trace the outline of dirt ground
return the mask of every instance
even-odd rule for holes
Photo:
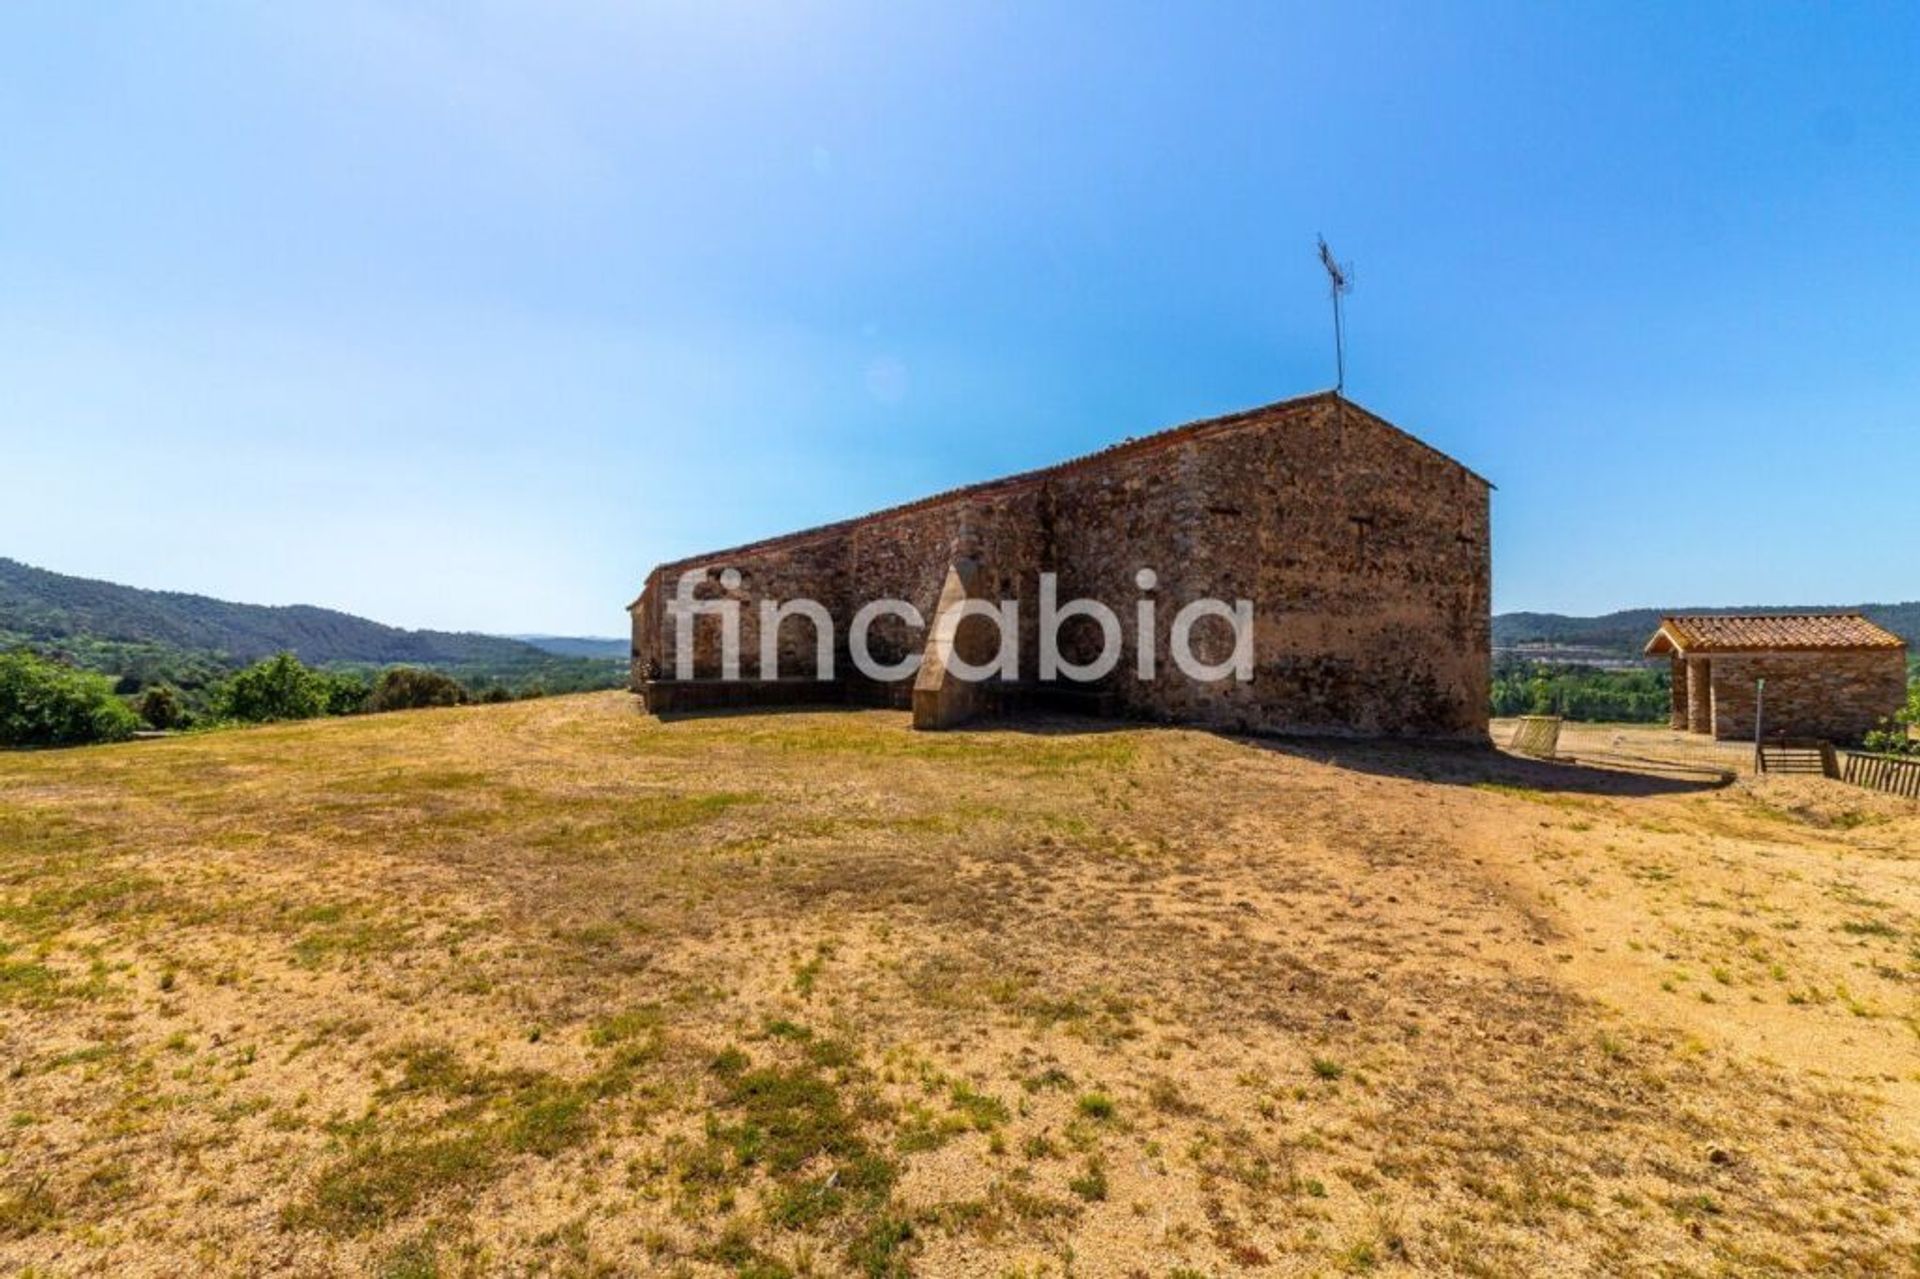
[[[1920,806],[1817,780],[1741,777],[1729,785],[1460,750],[1238,740],[1192,731],[1042,720],[917,736],[898,712],[807,712],[654,720],[614,693],[0,756],[0,1270],[37,1274],[1083,1275],[1920,1273]],[[1618,729],[1650,753],[1660,733]]]

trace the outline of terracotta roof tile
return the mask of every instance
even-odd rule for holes
[[[1904,648],[1905,640],[1856,613],[1822,614],[1712,615],[1667,616],[1646,649],[1649,654],[1674,651],[1701,653],[1762,650],[1823,651]]]

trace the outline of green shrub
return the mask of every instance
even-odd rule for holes
[[[368,701],[368,708],[375,711],[385,711],[459,705],[470,700],[466,689],[456,680],[439,672],[420,668],[396,667],[382,672]]]
[[[187,718],[187,712],[178,690],[167,684],[154,684],[146,687],[133,702],[137,713],[151,728],[164,731],[183,726]]]
[[[327,713],[329,688],[327,676],[304,666],[292,653],[282,653],[236,672],[216,688],[213,699],[216,713],[224,718],[248,722],[308,719]]]
[[[325,714],[334,716],[358,714],[368,710],[373,689],[365,677],[351,672],[316,672],[324,687]]]
[[[1882,721],[1877,729],[1867,734],[1863,742],[1864,748],[1870,751],[1893,754],[1920,754],[1920,741],[1912,736],[1912,728],[1920,725],[1920,673],[1916,673],[1909,687],[1909,694],[1905,706],[1890,719]]]
[[[127,739],[141,724],[131,708],[112,692],[112,682],[105,677],[68,668],[23,650],[0,655],[0,745],[69,745]]]

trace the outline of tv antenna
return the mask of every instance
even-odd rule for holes
[[[1344,341],[1342,297],[1352,289],[1352,268],[1350,263],[1344,266],[1336,261],[1330,248],[1323,236],[1318,236],[1318,253],[1320,261],[1328,275],[1333,311],[1337,374],[1335,392],[1340,393],[1344,386]]]

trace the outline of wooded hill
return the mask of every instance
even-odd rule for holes
[[[143,673],[178,681],[286,651],[311,665],[377,667],[401,664],[440,668],[469,681],[494,681],[518,687],[538,683],[550,690],[615,686],[623,676],[623,664],[609,659],[562,655],[519,640],[480,634],[397,628],[335,610],[306,605],[270,606],[235,603],[193,594],[149,590],[60,574],[0,557],[0,649],[25,645],[85,667],[118,675]]]
[[[1508,650],[1524,645],[1547,644],[1597,649],[1618,657],[1637,657],[1665,614],[1715,615],[1861,611],[1870,619],[1907,639],[1914,648],[1920,651],[1920,602],[1903,603],[1838,606],[1631,609],[1594,617],[1578,617],[1550,613],[1520,612],[1497,615],[1493,620],[1494,648]]]

